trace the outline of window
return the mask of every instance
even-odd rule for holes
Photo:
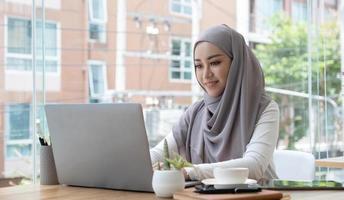
[[[8,43],[8,52],[11,53],[26,54],[30,54],[31,52],[31,39],[32,35],[31,34],[31,30],[32,26],[31,25],[31,21],[29,20],[20,19],[8,18],[8,35],[7,39]]]
[[[6,158],[9,159],[24,157],[29,157],[31,156],[32,144],[7,144],[6,147]]]
[[[99,96],[104,95],[107,89],[107,88],[106,67],[104,62],[98,61],[90,61],[89,64],[89,83],[91,99],[95,98],[99,98]]]
[[[172,13],[175,13],[190,16],[192,15],[192,7],[191,0],[171,0],[170,3],[170,9]]]
[[[191,68],[192,63],[191,58],[191,43],[189,40],[177,39],[172,39],[171,43],[172,49],[171,53],[170,72],[170,79],[175,80],[191,80],[192,66]]]
[[[104,43],[106,40],[106,33],[107,13],[107,9],[106,0],[89,0],[89,39],[92,40]]]
[[[31,146],[30,125],[30,104],[15,104],[6,106],[5,125],[5,132],[6,138],[5,136],[6,152],[6,159],[13,159],[23,157],[27,157],[31,156]]]
[[[46,61],[45,63],[46,71],[51,72],[57,72],[58,60],[57,33],[57,25],[52,23],[46,23],[45,26],[45,47],[46,45],[45,51]],[[42,23],[38,23],[37,26],[37,47],[38,49],[42,49],[42,44],[38,38],[42,38],[42,32],[40,31],[42,27]],[[38,64],[37,65],[39,69],[38,70],[42,69],[43,64],[42,60],[38,60]],[[39,50],[37,51],[38,59],[41,55],[43,51]]]
[[[29,104],[18,104],[14,105],[11,105],[7,106],[6,121],[6,129],[7,139],[10,140],[18,140],[29,139],[30,137],[30,108]]]
[[[7,70],[24,71],[32,71],[32,46],[31,42],[32,38],[32,27],[31,20],[25,19],[15,18],[9,17],[7,20],[7,41],[6,68]],[[57,29],[57,23],[47,22],[45,24],[45,39],[46,59],[45,63],[47,72],[58,72],[58,66],[59,60],[57,44],[58,40]],[[37,42],[37,67],[41,72],[43,65],[43,61],[41,60],[42,52],[42,42]],[[36,41],[42,41],[42,32],[38,30],[42,30],[42,23],[37,21]]]
[[[306,2],[293,1],[292,4],[292,10],[291,14],[293,21],[297,22],[300,21],[306,22],[307,18],[307,11]]]
[[[263,34],[269,33],[270,31],[268,21],[271,17],[273,15],[283,10],[283,0],[255,0],[254,5],[255,3],[255,23],[256,21],[255,28],[256,32]],[[252,17],[251,20],[253,20]]]

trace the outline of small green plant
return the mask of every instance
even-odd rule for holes
[[[163,166],[164,170],[170,170],[171,167],[169,162],[168,161],[169,157],[170,159],[167,140],[165,138],[164,142],[163,153],[164,159]]]
[[[192,164],[187,161],[181,156],[178,154],[176,154],[174,158],[175,159],[166,159],[168,158],[164,159],[167,160],[173,167],[175,169],[179,170],[185,167],[192,167]]]
[[[185,167],[192,167],[192,164],[185,160],[183,157],[176,153],[174,153],[174,157],[175,158],[171,159],[170,158],[168,147],[168,144],[165,138],[164,143],[164,148],[163,146],[164,154],[163,152],[164,157],[163,168],[165,170],[170,170],[171,168],[171,164],[174,169],[179,170]],[[160,165],[158,168],[159,169]]]

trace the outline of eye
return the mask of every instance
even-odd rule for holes
[[[195,66],[195,69],[201,69],[202,67],[202,65],[200,64],[195,64],[194,68]]]
[[[213,61],[209,63],[211,64],[209,65],[214,66],[218,65],[222,62],[220,61]]]

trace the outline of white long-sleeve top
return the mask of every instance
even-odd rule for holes
[[[245,167],[249,169],[249,178],[256,179],[254,180],[277,178],[274,172],[273,155],[274,150],[277,143],[279,126],[279,109],[277,103],[273,101],[271,101],[262,114],[255,127],[254,132],[250,141],[246,146],[246,150],[242,158],[213,163],[198,164],[190,167],[185,168],[185,169],[191,180],[200,180],[213,177],[213,169],[216,167]],[[163,160],[163,140],[150,150],[152,164]],[[177,145],[172,132],[165,137],[168,143],[170,155],[174,154],[171,152],[179,152]]]

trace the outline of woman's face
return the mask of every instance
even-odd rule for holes
[[[226,86],[226,82],[232,60],[221,50],[216,46],[208,42],[201,42],[196,46],[194,58],[196,77],[198,81],[209,96],[214,97],[221,96]]]

